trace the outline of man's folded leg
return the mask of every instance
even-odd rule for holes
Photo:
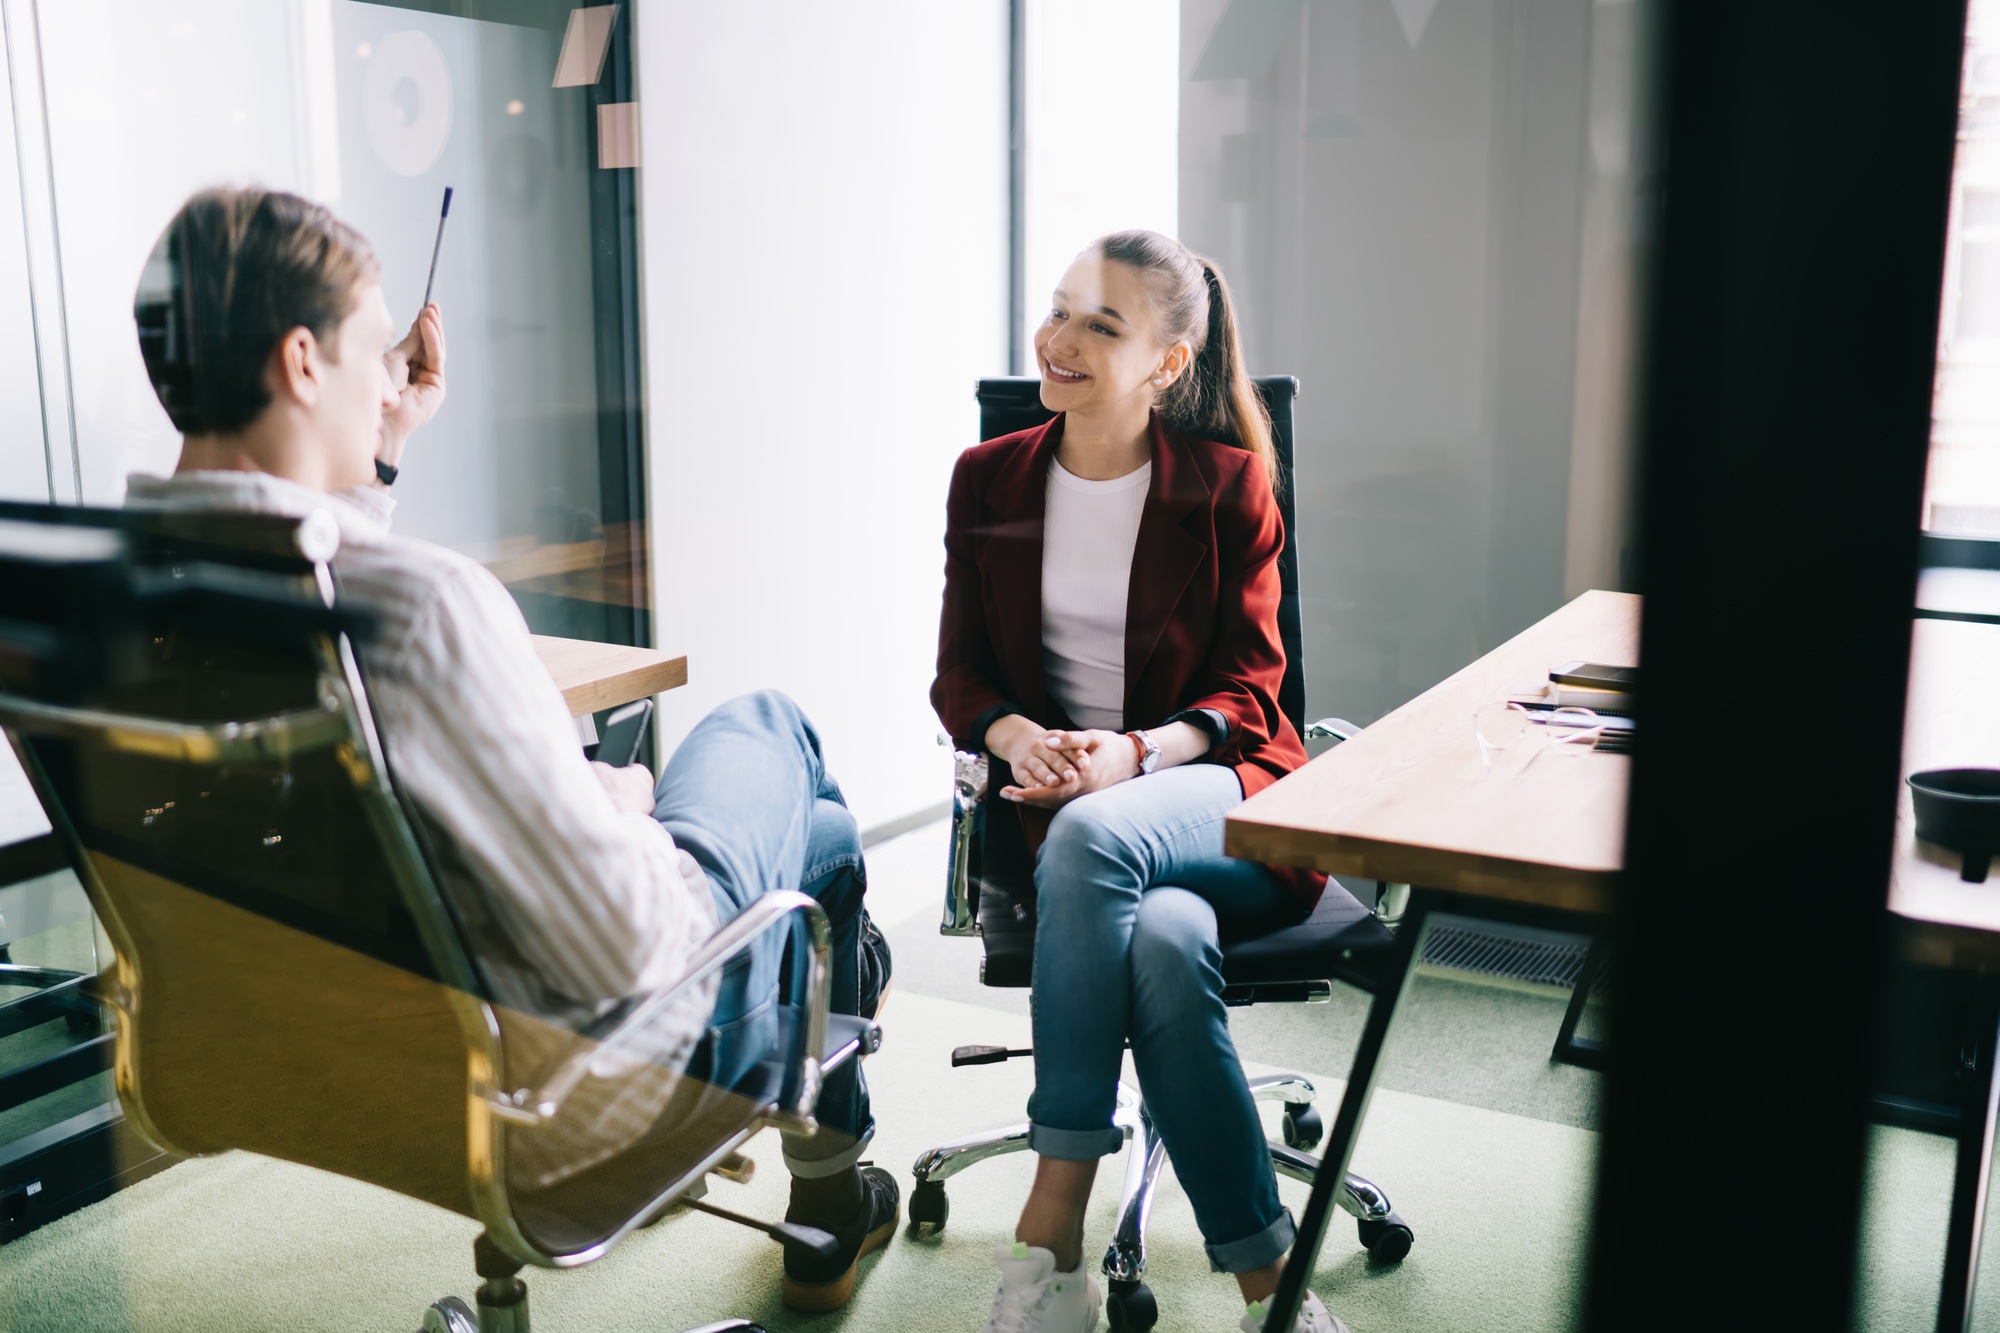
[[[788,1246],[785,1255],[784,1303],[791,1308],[814,1312],[842,1308],[851,1298],[861,1259],[892,1238],[899,1216],[900,1189],[891,1173],[860,1162],[873,1136],[874,1125],[862,1063],[856,1057],[829,1074],[818,1101],[818,1134],[783,1136],[785,1161],[794,1178],[786,1221],[827,1229],[840,1244],[834,1255],[824,1258]],[[857,828],[851,814],[839,803],[821,798],[815,805],[802,890],[823,904],[831,926],[830,1009],[850,1016],[862,1012],[864,868]]]
[[[719,706],[688,735],[660,775],[655,815],[709,877],[720,919],[727,921],[767,892],[795,889],[814,897],[827,912],[831,935],[830,1008],[840,1014],[859,1012],[865,873],[856,826],[821,758],[818,736],[794,702],[767,691]],[[893,1175],[860,1164],[875,1127],[859,1060],[852,1060],[829,1076],[819,1098],[817,1135],[784,1135],[784,1157],[794,1183],[786,1220],[827,1229],[841,1244],[828,1260],[787,1248],[785,1303],[808,1311],[839,1308],[851,1298],[860,1259],[894,1234],[900,1197]],[[770,1049],[777,1036],[777,995],[784,935],[772,932],[724,972],[713,1022],[713,1076],[719,1083],[739,1078]]]

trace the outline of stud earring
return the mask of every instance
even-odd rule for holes
[[[1160,376],[1153,377],[1152,383],[1156,387],[1163,387],[1166,381],[1164,377]]]

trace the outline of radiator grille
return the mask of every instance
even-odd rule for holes
[[[1426,941],[1423,963],[1525,982],[1569,988],[1576,986],[1588,953],[1587,941],[1530,939],[1485,932],[1476,927],[1440,924],[1432,929]],[[1604,984],[1600,975],[1596,985]]]

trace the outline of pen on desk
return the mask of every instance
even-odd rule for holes
[[[453,188],[448,186],[444,190],[442,207],[422,306],[420,310],[430,305],[442,240],[453,196]]]

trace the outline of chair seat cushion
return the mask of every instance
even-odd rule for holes
[[[1337,980],[1373,994],[1395,936],[1337,880],[1330,879],[1313,912],[1302,922],[1293,917],[1259,921],[1225,921],[1222,945],[1225,984],[1232,988]],[[980,980],[987,986],[1025,988],[1031,981],[1035,924],[1031,901],[987,879],[981,882],[978,917],[984,950]]]
[[[1380,920],[1337,881],[1330,878],[1318,903],[1305,921],[1280,921],[1262,927],[1253,923],[1224,922],[1223,971],[1226,986],[1235,986],[1337,980],[1374,994],[1395,936]]]

